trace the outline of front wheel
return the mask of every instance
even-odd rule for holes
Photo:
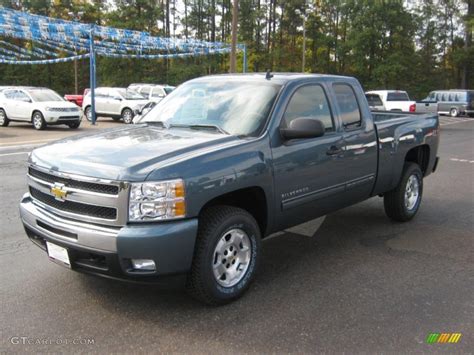
[[[35,112],[34,113],[32,119],[32,123],[35,129],[38,130],[42,130],[47,127],[45,126],[47,125],[41,112],[37,111]]]
[[[133,121],[133,113],[131,109],[125,108],[122,112],[122,117],[123,121],[127,124],[131,124]]]
[[[204,211],[199,220],[199,227],[192,268],[187,281],[187,290],[193,297],[202,302],[212,305],[216,305],[228,303],[238,298],[246,291],[254,277],[256,272],[260,255],[260,229],[253,216],[243,209],[229,206],[215,206]]]
[[[393,220],[403,222],[411,220],[416,214],[419,209],[421,203],[423,190],[423,174],[417,163],[406,163],[404,168],[403,175],[398,186],[393,190],[384,195],[384,206],[387,216]]]
[[[10,121],[7,116],[5,111],[3,110],[5,109],[0,109],[0,126],[1,126],[5,127],[9,125]]]
[[[450,116],[453,117],[457,117],[459,114],[458,110],[456,109],[458,108],[451,108],[450,112]]]
[[[87,106],[84,111],[84,116],[86,117],[87,121],[91,122],[92,120],[92,111],[91,106]]]

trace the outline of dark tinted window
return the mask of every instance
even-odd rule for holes
[[[383,106],[383,103],[379,96],[375,94],[366,94],[366,96],[369,106]]]
[[[339,110],[344,127],[356,127],[361,125],[361,117],[359,105],[352,87],[347,84],[340,84],[336,83],[338,84],[333,84],[334,92],[335,90],[336,100]]]
[[[307,118],[320,120],[324,125],[326,131],[334,131],[334,126],[327,98],[322,87],[319,85],[308,85],[297,89],[291,98],[283,118],[283,126],[288,127],[291,121],[297,118]]]
[[[387,94],[387,101],[410,101],[408,96],[406,92],[392,92]]]

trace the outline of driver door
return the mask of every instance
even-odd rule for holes
[[[282,118],[280,127],[287,127],[292,120],[301,117],[321,120],[325,127],[325,135],[321,137],[283,141],[272,148],[274,171],[275,191],[277,204],[277,229],[283,229],[323,215],[334,210],[338,209],[345,188],[344,145],[343,135],[335,122],[334,117],[329,105],[325,88],[319,84],[309,84],[299,87],[294,91]]]
[[[123,99],[118,92],[112,91],[109,94],[107,104],[107,112],[114,115],[120,115],[121,113],[121,107]]]
[[[33,108],[33,104],[31,99],[24,91],[18,90],[15,96],[15,109],[17,113],[17,119],[24,121],[30,121],[31,119]]]

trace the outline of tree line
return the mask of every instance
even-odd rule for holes
[[[302,70],[303,40],[303,22],[305,29],[305,72],[349,75],[358,77],[365,89],[406,89],[413,98],[422,99],[433,89],[472,88],[474,81],[474,51],[472,44],[474,21],[474,0],[239,0],[238,40],[247,46],[248,71],[294,72]],[[80,22],[145,31],[157,36],[194,38],[210,41],[230,42],[233,0],[0,0],[1,5],[23,11],[71,20],[74,14],[81,14]],[[191,78],[208,74],[228,72],[229,68],[229,55],[214,55],[189,58],[152,60],[97,58],[98,84],[106,86],[125,86],[133,82],[151,82],[175,85]],[[51,87],[62,94],[74,92],[74,71],[72,63],[43,65],[12,65],[0,64],[0,85],[30,85]],[[79,83],[81,89],[88,87],[89,75],[88,59],[79,62]],[[239,53],[238,70],[242,71],[242,53]]]

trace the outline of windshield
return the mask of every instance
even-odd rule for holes
[[[121,89],[116,91],[125,99],[128,100],[143,100],[146,98],[134,90],[126,89]]]
[[[387,101],[410,101],[410,100],[407,93],[405,92],[391,92],[393,93],[388,93],[387,97]]]
[[[166,95],[168,95],[176,88],[174,87],[164,87],[163,90],[165,91]]]
[[[139,122],[149,122],[162,121],[171,126],[176,125],[204,125],[215,126],[234,135],[247,135],[254,136],[258,134],[264,126],[271,108],[281,86],[271,83],[226,81],[221,80],[208,82],[202,81],[183,84],[163,100]]]
[[[40,90],[28,90],[28,92],[32,99],[36,102],[40,102],[59,101],[63,101],[65,100],[61,97],[55,92],[51,90],[42,89]]]

